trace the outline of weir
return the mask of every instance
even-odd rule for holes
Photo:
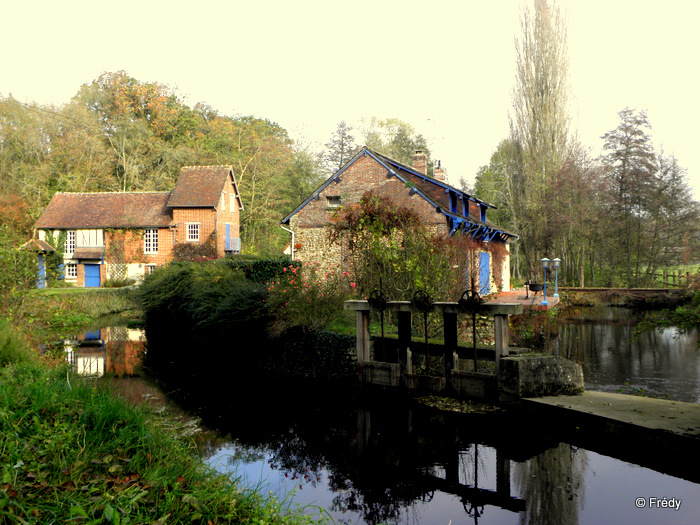
[[[519,396],[535,393],[542,395],[555,390],[559,393],[582,390],[582,374],[572,374],[566,369],[563,382],[560,372],[563,365],[560,359],[553,356],[537,356],[537,364],[533,370],[532,361],[525,366],[526,356],[509,362],[503,359],[526,353],[526,349],[513,348],[509,346],[508,323],[509,316],[523,313],[523,305],[519,303],[479,303],[471,306],[462,302],[436,302],[418,306],[408,301],[387,301],[380,306],[383,311],[396,313],[398,328],[398,363],[390,363],[372,359],[369,327],[371,304],[368,300],[351,300],[344,303],[344,309],[356,311],[356,321],[358,374],[361,382],[393,387],[425,390],[438,393],[447,392],[481,398],[496,398],[501,391]],[[478,348],[479,359],[495,361],[495,374],[487,374],[460,370],[459,359],[467,356],[459,356],[458,337],[458,321],[460,315],[477,314],[493,316],[495,345],[493,349]],[[441,351],[443,362],[443,373],[440,377],[413,374],[412,349],[420,345],[411,338],[412,315],[417,313],[442,315],[444,341]],[[521,377],[524,370],[529,377]],[[571,387],[567,386],[574,375]]]

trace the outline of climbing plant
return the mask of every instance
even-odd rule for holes
[[[506,251],[501,243],[485,244],[466,235],[457,234],[449,237],[428,226],[416,212],[407,207],[399,205],[387,196],[367,192],[357,204],[348,206],[336,215],[328,235],[332,242],[345,244],[349,255],[349,270],[356,278],[358,289],[361,296],[369,296],[373,290],[381,288],[390,300],[408,300],[419,290],[426,291],[434,300],[457,301],[464,290],[471,287],[472,282],[478,282],[478,252],[488,251],[494,254],[495,269],[500,270],[496,280],[501,281],[500,271]]]

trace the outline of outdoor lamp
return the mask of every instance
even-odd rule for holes
[[[541,304],[544,305],[548,305],[548,303],[546,299],[546,294],[547,288],[546,290],[547,282],[547,270],[549,266],[550,260],[545,257],[541,259],[542,266],[544,270],[544,277],[543,292],[544,296],[542,301]]]
[[[552,262],[555,269],[555,292],[553,296],[554,297],[559,297],[558,292],[558,269],[560,265],[561,260],[559,258],[555,258]]]

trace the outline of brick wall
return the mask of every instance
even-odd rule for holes
[[[339,244],[330,244],[325,227],[339,210],[328,205],[334,203],[335,199],[329,201],[328,197],[339,198],[342,205],[358,203],[363,195],[370,190],[377,194],[387,196],[399,205],[412,209],[434,233],[444,235],[449,233],[447,218],[417,194],[410,195],[409,190],[403,182],[396,177],[387,177],[387,170],[370,156],[362,156],[339,176],[339,182],[332,182],[321,191],[317,199],[312,200],[291,218],[289,228],[295,232],[295,244],[300,247],[295,251],[295,258],[302,261],[319,262],[324,270],[334,264],[339,265],[345,269],[343,262],[344,251]],[[503,289],[510,290],[509,267],[509,257],[505,258],[503,265]],[[480,219],[480,210],[478,204],[469,201],[471,217]],[[491,271],[492,291],[496,289]]]
[[[371,189],[376,194],[390,197],[396,203],[411,209],[420,216],[427,225],[437,233],[448,234],[448,228],[446,218],[417,194],[411,195],[403,182],[396,177],[387,177],[387,170],[371,157],[363,156],[341,174],[339,182],[332,182],[319,194],[319,198],[311,201],[290,220],[290,229],[295,232],[295,243],[302,245],[295,253],[297,260],[318,261],[325,267],[334,263],[340,265],[342,261],[341,249],[339,245],[331,245],[324,227],[338,210],[329,206],[328,197],[340,197],[342,206],[359,202],[364,194]]]

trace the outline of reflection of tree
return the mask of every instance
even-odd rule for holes
[[[527,501],[526,512],[521,514],[521,524],[552,524],[561,525],[578,523],[578,511],[583,505],[584,487],[583,482],[587,460],[586,451],[575,448],[567,444],[562,443],[523,463],[516,464],[515,478],[520,490],[520,496]]]

